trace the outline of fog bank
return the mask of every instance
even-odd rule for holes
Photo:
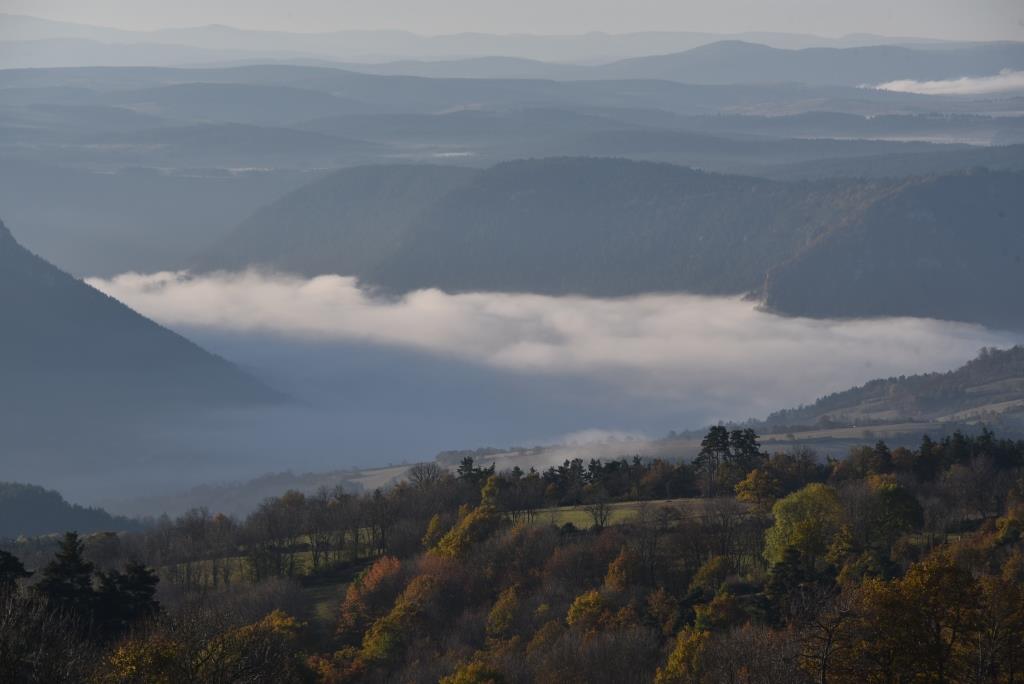
[[[889,91],[931,95],[985,95],[1019,91],[1024,91],[1024,72],[1005,69],[996,75],[983,77],[964,77],[955,79],[931,81],[897,80],[875,86],[876,89]]]
[[[498,293],[451,294],[428,289],[392,299],[378,297],[360,288],[355,278],[327,275],[310,279],[250,271],[199,276],[186,273],[126,274],[110,279],[92,279],[87,282],[144,314],[173,328],[275,336],[323,345],[334,342],[403,349],[527,377],[585,377],[627,397],[701,406],[707,419],[755,417],[875,378],[954,368],[974,356],[980,346],[1006,346],[1017,342],[1014,336],[973,325],[924,319],[823,320],[779,317],[738,298],[702,297],[684,294],[654,294],[618,300]],[[602,428],[611,426],[583,425],[566,429]],[[470,446],[453,437],[452,447]]]

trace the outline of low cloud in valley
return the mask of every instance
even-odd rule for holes
[[[984,95],[1018,91],[1024,91],[1024,72],[1006,69],[995,75],[980,77],[963,77],[954,79],[929,81],[897,80],[877,85],[876,89],[888,91],[932,95]]]
[[[740,298],[716,298],[679,294],[656,294],[617,299],[490,293],[448,294],[438,290],[417,291],[398,298],[377,297],[360,287],[354,278],[330,275],[310,279],[251,271],[197,276],[182,272],[121,275],[111,279],[90,279],[88,283],[171,328],[255,333],[305,341],[369,344],[424,352],[505,372],[547,376],[577,376],[599,381],[627,398],[660,399],[705,407],[709,417],[738,418],[757,416],[874,378],[953,368],[972,358],[981,346],[1006,346],[1017,342],[1014,336],[973,325],[924,319],[820,320],[775,316]]]

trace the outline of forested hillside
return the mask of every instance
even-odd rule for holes
[[[451,191],[468,183],[479,171],[459,167],[424,165],[362,167],[338,171],[299,189],[258,211],[240,225],[224,240],[202,257],[200,264],[208,268],[239,269],[256,265],[313,276],[328,273],[364,275],[381,260],[401,247],[424,211]]]
[[[4,332],[0,339],[0,399],[6,423],[12,412],[32,413],[40,407],[94,409],[101,406],[130,408],[161,407],[177,401],[193,405],[275,401],[277,394],[224,360],[213,355],[33,255],[18,244],[6,227],[0,222],[0,315]]]
[[[992,421],[1013,416],[1024,425],[1024,347],[1018,346],[1007,350],[984,349],[977,358],[955,371],[874,380],[862,386],[823,397],[810,406],[776,412],[764,420],[767,426],[869,425],[873,422],[891,422],[938,420],[959,420]]]
[[[58,492],[31,485],[0,481],[0,538],[14,539],[20,536],[35,536],[58,533],[68,530],[76,530],[84,534],[101,531],[112,532],[140,529],[141,525],[135,521],[112,515],[99,508],[85,507],[67,502]]]
[[[430,287],[454,291],[520,291],[560,295],[619,296],[662,291],[763,296],[769,307],[783,313],[825,317],[908,315],[977,322],[996,327],[1024,327],[1024,309],[1004,306],[1006,294],[1024,289],[1024,173],[976,171],[924,178],[785,182],[696,171],[677,166],[614,159],[554,158],[503,163],[481,172],[447,167],[370,167],[340,172],[283,198],[243,223],[223,245],[200,260],[205,269],[263,266],[306,274],[335,273],[359,276],[364,282],[398,292]]]
[[[882,184],[846,182],[787,184],[746,177],[709,174],[676,166],[609,159],[558,158],[505,163],[482,172],[442,167],[372,167],[343,171],[283,198],[241,225],[226,244],[202,262],[208,267],[238,268],[248,264],[266,265],[309,274],[335,272],[357,275],[396,291],[435,286],[450,290],[518,290],[559,294],[619,295],[662,290],[688,290],[707,293],[737,293],[759,287],[765,270],[810,242],[838,212],[857,210],[882,189]]]
[[[688,291],[702,293],[739,293],[757,288],[766,270],[813,240],[838,215],[858,210],[880,189],[872,184],[835,182],[792,185],[744,177],[709,174],[675,166],[610,159],[565,158],[512,162],[493,167],[465,188],[452,193],[427,211],[403,247],[371,272],[370,280],[401,291],[436,285],[450,291],[487,290],[615,296],[657,291]]]
[[[126,534],[6,543],[0,551],[1,670],[15,681],[205,681],[482,683],[487,682],[711,684],[730,681],[740,671],[752,682],[855,684],[869,680],[1012,684],[1024,661],[1019,646],[1024,635],[1024,479],[1024,442],[998,438],[989,431],[923,440],[913,449],[866,444],[824,464],[809,450],[765,453],[753,430],[709,429],[693,463],[659,459],[572,460],[538,471],[483,469],[467,456],[452,473],[433,463],[417,464],[394,488],[358,495],[327,489],[308,496],[294,490],[269,499],[243,520],[199,510]]]
[[[1024,325],[1024,307],[1009,305],[1016,293],[1024,292],[1024,173],[996,173],[981,171],[966,174],[906,181],[880,197],[863,211],[838,222],[792,259],[769,271],[764,293],[767,305],[786,313],[810,316],[918,316],[980,322],[993,327],[1020,328]]]

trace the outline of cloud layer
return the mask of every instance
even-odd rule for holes
[[[1024,72],[1005,69],[996,75],[983,77],[965,77],[954,79],[930,81],[898,80],[876,85],[876,89],[889,91],[933,95],[982,95],[1018,91],[1024,91]]]
[[[355,278],[330,275],[310,279],[250,272],[195,277],[186,273],[126,274],[110,279],[92,279],[87,282],[155,320],[172,327],[260,333],[310,340],[383,345],[416,350],[515,373],[595,378],[626,395],[767,412],[877,377],[946,369],[961,365],[982,346],[1007,346],[1018,341],[1010,336],[972,325],[913,318],[838,321],[780,317],[758,310],[754,304],[735,298],[713,298],[676,294],[609,299],[494,293],[447,294],[437,290],[418,291],[397,299],[377,298],[359,288]]]

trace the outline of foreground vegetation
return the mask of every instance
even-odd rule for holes
[[[52,559],[52,541],[23,542],[0,554],[0,680],[13,681],[177,682],[348,681],[450,682],[1024,682],[1024,442],[1001,440],[988,432],[924,441],[916,451],[877,444],[821,464],[812,452],[763,453],[753,432],[712,428],[692,465],[658,460],[570,461],[541,473],[480,468],[468,457],[453,474],[431,463],[411,468],[407,480],[391,489],[361,496],[324,491],[310,497],[294,492],[267,501],[243,522],[199,510],[140,532],[63,539]]]

